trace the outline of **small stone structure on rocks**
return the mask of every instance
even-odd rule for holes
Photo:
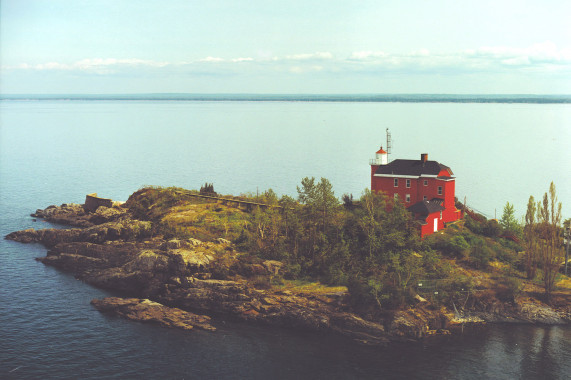
[[[86,196],[85,202],[83,206],[83,207],[86,212],[95,212],[99,206],[102,206],[110,208],[113,206],[113,201],[110,199],[105,198],[101,198],[97,196],[97,193],[92,193],[87,195]]]

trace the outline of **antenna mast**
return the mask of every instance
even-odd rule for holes
[[[387,142],[386,146],[387,156],[387,162],[390,162],[390,157],[389,159],[391,153],[392,147],[391,133],[390,133],[388,128],[386,128],[386,136]]]

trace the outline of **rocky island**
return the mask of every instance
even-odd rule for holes
[[[465,324],[479,324],[485,322],[515,322],[565,324],[571,321],[571,292],[568,287],[554,292],[550,306],[542,301],[536,284],[523,281],[518,291],[502,298],[501,292],[507,288],[487,272],[463,266],[454,259],[441,258],[450,266],[449,271],[473,277],[470,291],[459,292],[457,299],[465,300],[462,304],[433,298],[408,288],[405,302],[387,302],[369,281],[365,299],[353,286],[330,286],[295,275],[295,265],[246,250],[244,230],[264,228],[260,219],[273,213],[285,213],[278,208],[288,206],[265,207],[266,203],[234,198],[222,198],[174,188],[144,188],[131,195],[127,202],[98,205],[88,198],[85,205],[65,204],[36,211],[32,216],[51,222],[69,225],[69,229],[30,229],[11,233],[5,238],[24,243],[42,243],[48,250],[46,256],[36,259],[43,263],[71,272],[79,279],[93,286],[113,290],[128,298],[112,297],[92,301],[93,306],[102,312],[115,314],[125,318],[188,330],[196,328],[215,332],[216,317],[233,318],[244,321],[340,334],[366,344],[379,344],[395,340],[416,339],[457,330]],[[378,305],[366,305],[367,300],[377,301]]]

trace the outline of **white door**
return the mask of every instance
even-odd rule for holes
[[[438,218],[434,218],[434,232],[437,232],[438,228]]]

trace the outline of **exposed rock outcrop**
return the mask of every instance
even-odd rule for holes
[[[110,313],[135,321],[157,323],[165,327],[180,328],[186,330],[197,328],[210,331],[217,330],[210,323],[210,317],[202,315],[197,315],[177,308],[173,308],[165,306],[147,299],[109,297],[102,299],[95,299],[91,301],[92,305],[101,312]]]
[[[95,286],[116,290],[137,298],[109,298],[91,301],[98,310],[111,312],[130,319],[155,322],[169,327],[214,329],[206,316],[193,314],[192,312],[231,316],[237,319],[267,324],[338,333],[367,344],[379,344],[392,340],[418,339],[437,332],[446,332],[451,322],[456,325],[476,321],[519,321],[547,323],[565,323],[571,320],[568,302],[564,302],[565,308],[555,310],[537,302],[501,302],[493,297],[474,297],[468,313],[457,320],[443,309],[436,308],[420,296],[415,307],[385,315],[385,319],[367,320],[352,312],[344,300],[346,294],[314,294],[276,290],[269,285],[269,279],[280,274],[283,265],[280,261],[255,259],[237,251],[230,241],[220,238],[203,241],[194,238],[178,239],[166,238],[153,227],[153,222],[135,219],[127,208],[98,206],[94,212],[86,212],[81,205],[65,204],[36,211],[34,215],[53,222],[64,223],[80,228],[65,229],[25,230],[11,233],[5,238],[25,243],[39,242],[49,249],[46,257],[38,259],[45,264],[71,271],[80,279]],[[266,278],[268,286],[261,290],[254,280],[260,278]]]
[[[173,309],[231,316],[237,319],[275,325],[334,332],[371,344],[387,343],[388,339],[383,325],[365,320],[354,314],[341,310],[335,298],[256,289],[248,282],[248,276],[264,276],[277,275],[283,265],[280,261],[240,262],[240,254],[236,252],[229,241],[222,239],[207,243],[196,239],[175,239],[165,240],[161,237],[146,237],[145,231],[150,230],[150,223],[123,217],[121,219],[84,228],[69,229],[26,230],[10,234],[6,238],[26,243],[39,242],[50,248],[46,257],[37,260],[75,273],[77,277],[95,286],[122,291],[133,296],[153,299],[161,303],[136,299],[92,301],[99,310],[110,310],[125,317],[138,320],[167,320]],[[236,280],[211,279],[212,273],[237,273]],[[83,212],[81,208],[74,208],[79,215]],[[180,328],[183,324],[172,323]],[[187,324],[197,325],[195,321]]]
[[[44,209],[39,209],[30,216],[37,218],[42,218],[50,222],[84,228],[116,220],[127,213],[127,209],[122,207],[108,207],[100,206],[91,211],[87,209],[82,205],[70,203],[59,206],[52,205]]]
[[[130,240],[139,239],[150,235],[151,227],[151,222],[128,219],[96,225],[87,228],[61,229],[44,229],[40,230],[30,229],[13,232],[7,235],[5,239],[26,243],[38,242],[49,248],[54,247],[60,243],[66,243],[78,241],[100,244],[120,239],[125,240]]]
[[[433,334],[437,331],[444,331],[448,329],[450,321],[444,310],[437,309],[427,302],[418,303],[414,308],[396,312],[388,327],[389,334],[394,338],[398,337],[402,339],[418,339]]]

